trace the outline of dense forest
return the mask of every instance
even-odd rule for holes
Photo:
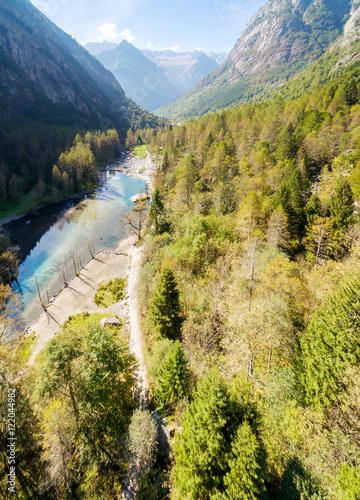
[[[150,388],[151,409],[167,419],[174,447],[172,459],[156,461],[156,436],[149,412],[139,411],[135,384],[136,359],[129,353],[125,330],[115,327],[100,328],[91,316],[72,317],[42,352],[37,363],[18,376],[29,356],[30,338],[0,347],[0,434],[5,435],[8,387],[15,387],[19,406],[17,413],[19,498],[119,498],[131,451],[136,453],[142,465],[139,498],[219,499],[321,499],[354,500],[360,497],[360,344],[359,340],[360,252],[360,76],[358,68],[350,68],[344,78],[334,77],[321,87],[299,98],[244,105],[204,117],[189,124],[128,132],[127,144],[146,143],[159,162],[144,240],[143,263],[138,287]],[[103,135],[78,136],[68,152],[59,156],[48,180],[58,189],[66,189],[66,181],[76,190],[94,181],[92,155],[100,154]],[[6,499],[7,482],[6,441],[1,440],[0,490]],[[0,291],[3,318],[9,317],[8,280],[5,272]],[[118,147],[115,132],[109,132],[103,140],[111,147]],[[1,255],[14,252],[9,241],[2,241]]]
[[[101,123],[101,131],[94,129],[90,132],[75,124],[67,126],[48,123],[44,120],[38,121],[22,117],[11,120],[0,117],[0,218],[10,215],[22,208],[26,211],[62,199],[80,191],[91,189],[96,181],[96,172],[89,176],[86,171],[88,167],[79,167],[82,171],[75,172],[75,167],[67,165],[71,172],[66,172],[70,177],[68,182],[62,182],[54,181],[53,170],[55,164],[58,168],[64,167],[59,159],[62,154],[84,156],[79,165],[88,155],[87,161],[98,167],[103,167],[111,157],[119,155],[120,143],[125,144],[129,123],[135,128],[149,126],[156,127],[164,124],[164,121],[145,112],[139,115],[137,106],[131,119],[127,123],[126,129],[123,125],[118,127],[108,119]],[[116,136],[108,136],[108,129],[116,131]],[[23,201],[23,206],[19,207],[19,195]],[[66,167],[62,169],[62,174],[66,171]],[[68,123],[73,123],[69,117]],[[78,153],[73,151],[74,146]],[[91,152],[94,158],[89,157]]]
[[[170,476],[174,498],[250,498],[357,499],[360,494],[359,345],[358,322],[360,279],[359,270],[360,221],[358,212],[360,161],[360,112],[358,68],[351,68],[343,79],[337,78],[296,100],[278,98],[263,104],[250,104],[213,114],[184,126],[171,127],[152,138],[151,149],[159,155],[160,165],[149,216],[151,233],[145,240],[144,260],[140,283],[140,295],[149,371],[155,405],[167,416],[174,433],[174,461]]]

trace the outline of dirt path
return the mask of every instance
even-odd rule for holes
[[[148,403],[148,392],[147,373],[145,365],[142,345],[142,341],[139,312],[138,308],[137,293],[136,287],[138,279],[142,252],[142,248],[133,247],[135,248],[131,254],[131,266],[129,274],[129,283],[128,287],[129,301],[129,313],[130,341],[129,346],[130,350],[137,358],[139,365],[138,373],[140,394],[140,406],[142,410],[147,409]]]

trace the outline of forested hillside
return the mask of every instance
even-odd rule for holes
[[[359,73],[358,68],[296,100],[277,99],[263,104],[251,104],[209,115],[186,126],[171,127],[154,137],[150,146],[159,156],[161,165],[149,214],[151,234],[146,240],[140,290],[148,363],[155,405],[167,416],[174,433],[173,498],[258,498],[355,499],[360,495],[359,330],[358,326],[360,279],[359,268],[360,222],[359,218],[360,130]]]
[[[167,421],[174,446],[174,458],[156,460],[156,434],[150,414],[136,411],[135,362],[126,345],[126,333],[118,327],[100,329],[97,316],[72,317],[44,350],[36,364],[18,377],[31,352],[32,337],[1,347],[2,431],[5,424],[7,389],[15,385],[21,406],[18,419],[18,470],[22,478],[21,497],[58,498],[119,498],[129,463],[129,451],[135,452],[141,463],[139,498],[246,499],[357,499],[360,494],[360,345],[359,341],[360,251],[360,74],[355,68],[298,99],[276,99],[263,104],[251,104],[210,115],[184,126],[130,131],[127,142],[147,141],[159,164],[144,240],[143,264],[138,286],[150,387],[150,405]],[[101,143],[101,135],[78,137],[73,148],[57,162],[58,171],[70,173],[74,158]],[[16,277],[16,251],[4,239],[0,258]],[[13,314],[7,297],[9,274],[2,274],[1,298],[3,319]],[[1,487],[5,492],[7,466],[3,466]],[[55,169],[53,179],[62,182]],[[109,143],[116,134],[108,133]]]

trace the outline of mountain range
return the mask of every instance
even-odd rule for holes
[[[146,50],[141,51],[125,40],[117,45],[105,41],[101,43],[88,43],[84,47],[93,55],[108,69],[113,73],[125,91],[126,95],[143,108],[151,111],[173,100],[189,90],[205,75],[219,66],[218,61],[223,61],[227,54],[212,54],[208,55],[201,51],[187,52],[176,52],[171,50],[155,51]]]
[[[133,116],[140,115],[144,112],[127,98],[122,88],[113,75],[105,68],[70,36],[66,34],[35,8],[29,0],[0,0],[0,116],[10,119],[21,116],[36,120],[43,120],[50,124],[82,125],[88,127],[99,127],[102,120],[128,127]]]
[[[285,84],[318,60],[326,51],[330,52],[340,48],[345,53],[351,52],[353,61],[356,50],[350,50],[349,46],[356,42],[360,9],[358,0],[270,0],[249,22],[224,64],[204,77],[195,87],[175,101],[155,111],[158,115],[174,119],[178,119],[201,115],[207,112],[250,101],[267,99]]]

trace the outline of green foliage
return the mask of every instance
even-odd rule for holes
[[[150,207],[149,212],[149,222],[154,226],[153,231],[154,235],[162,234],[169,231],[170,227],[169,223],[167,220],[165,207],[163,199],[160,192],[159,188],[156,186],[153,193]]]
[[[223,478],[228,469],[228,455],[231,448],[231,441],[236,427],[239,422],[236,413],[236,409],[231,402],[229,394],[225,383],[217,370],[211,370],[199,384],[193,401],[186,410],[182,421],[182,432],[175,444],[175,471],[174,475],[175,485],[180,497],[192,499],[207,498],[223,489]]]
[[[181,313],[180,296],[176,279],[172,270],[168,268],[164,268],[159,278],[150,307],[150,318],[161,336],[171,339],[176,339],[179,337],[182,320]]]
[[[36,437],[40,430],[39,421],[33,410],[29,396],[22,381],[13,382],[8,360],[0,358],[0,434],[2,438],[0,442],[0,495],[2,499],[14,498],[14,494],[9,490],[9,482],[10,467],[15,467],[15,488],[17,499],[38,498],[33,496],[44,476],[44,472],[41,461],[41,447]],[[15,457],[10,456],[9,444],[15,444]],[[8,434],[14,422],[15,422],[15,436]],[[15,441],[7,439],[12,437],[16,437]],[[14,408],[14,416],[10,414]]]
[[[137,410],[133,414],[129,428],[128,447],[131,452],[136,459],[140,466],[141,476],[143,476],[149,473],[151,466],[155,463],[158,441],[157,425],[156,422],[152,417],[150,413]]]
[[[187,397],[189,392],[189,375],[188,366],[184,351],[179,341],[172,343],[170,350],[163,360],[157,376],[157,386],[154,392],[154,394],[159,410],[165,414],[174,411],[176,404]]]
[[[352,222],[354,209],[354,202],[351,187],[348,181],[341,177],[338,181],[334,192],[330,199],[329,208],[329,212],[330,220],[335,237],[340,240],[346,230]]]
[[[108,307],[124,299],[125,297],[125,292],[127,284],[127,278],[114,278],[105,285],[100,286],[97,291],[94,298],[96,304],[101,307]]]
[[[148,145],[146,144],[144,145],[139,145],[134,147],[133,150],[134,154],[139,157],[142,158],[146,158],[147,154]]]
[[[100,472],[99,467],[115,467],[120,471],[123,466],[124,436],[127,431],[134,406],[133,392],[135,379],[135,360],[115,331],[94,326],[89,328],[72,330],[70,326],[49,342],[42,356],[42,361],[38,369],[35,392],[42,419],[44,446],[54,444],[57,451],[46,454],[50,459],[52,482],[60,488],[70,483],[75,489],[82,474],[89,489],[92,480],[88,475],[98,470],[93,478]]]
[[[230,500],[255,500],[259,498],[264,498],[265,490],[262,468],[261,467],[261,450],[257,439],[248,422],[246,420],[238,429],[232,443],[231,454],[229,460],[229,465],[230,471],[226,474],[224,479],[225,491],[223,495],[218,497]]]
[[[352,467],[346,464],[342,464],[341,469],[338,476],[339,490],[339,500],[358,500],[360,497],[360,471],[354,467]]]
[[[325,500],[329,498],[322,490],[320,486],[314,482],[313,478],[307,473],[299,460],[295,458],[288,463],[287,468],[282,480],[281,493],[281,499],[288,500]]]
[[[360,362],[360,343],[357,332],[359,327],[359,314],[360,278],[356,277],[347,279],[337,293],[328,298],[320,308],[316,311],[309,324],[307,333],[301,340],[301,360],[302,370],[300,376],[301,383],[306,396],[307,403],[312,404],[316,407],[327,407],[334,401],[341,400],[346,388],[344,377],[346,370],[350,367],[356,365]]]
[[[279,141],[279,145],[277,151],[277,155],[279,159],[286,160],[292,160],[295,156],[298,150],[298,146],[297,141],[295,137],[295,131],[293,126],[290,122],[286,127],[283,132],[280,136]]]

